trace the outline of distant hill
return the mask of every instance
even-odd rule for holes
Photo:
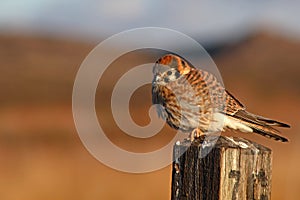
[[[69,41],[64,41],[56,39],[43,38],[24,36],[18,36],[0,35],[0,61],[1,65],[0,72],[0,100],[1,104],[35,103],[48,102],[53,102],[70,100],[72,89],[72,83],[80,64],[93,47],[93,46],[79,42]]]
[[[251,37],[224,50],[214,58],[215,61],[220,70],[223,77],[227,79],[228,86],[236,87],[234,80],[240,82],[239,87],[242,87],[246,85],[252,85],[253,89],[263,92],[271,93],[275,91],[281,91],[286,90],[294,92],[296,95],[300,96],[300,58],[299,54],[300,50],[300,42],[291,40],[266,33],[260,33]]]
[[[0,100],[2,105],[18,103],[70,102],[73,83],[76,73],[81,63],[89,52],[93,49],[93,45],[79,42],[37,37],[0,35],[0,60],[1,64],[0,73]],[[222,47],[218,53],[212,55],[224,78],[226,85],[231,86],[242,79],[244,85],[255,85],[259,83],[258,90],[267,91],[273,90],[269,86],[279,87],[275,90],[283,89],[295,90],[296,94],[300,95],[300,90],[298,86],[300,85],[300,69],[299,65],[300,61],[300,44],[292,41],[265,33],[260,33],[233,45],[229,45]],[[278,85],[274,86],[273,83],[278,83]]]

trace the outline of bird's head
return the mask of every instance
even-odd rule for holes
[[[157,60],[153,68],[154,79],[153,81],[160,84],[166,84],[170,82],[170,81],[174,81],[176,80],[183,75],[184,75],[190,72],[191,68],[187,61],[186,61],[182,58],[176,55],[172,54],[167,54]]]

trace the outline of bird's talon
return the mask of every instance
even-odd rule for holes
[[[195,141],[194,140],[199,138],[204,135],[202,131],[200,129],[196,128],[191,132],[190,137],[191,142]]]

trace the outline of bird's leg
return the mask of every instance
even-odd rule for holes
[[[205,135],[199,128],[195,128],[190,134],[190,138],[191,142],[195,140],[195,139],[200,137],[204,135]]]

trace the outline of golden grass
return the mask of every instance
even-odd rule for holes
[[[93,46],[74,42],[66,42],[52,39],[0,36],[0,60],[1,64],[0,75],[0,199],[6,200],[21,199],[27,200],[52,199],[73,200],[92,199],[96,200],[135,199],[170,199],[170,166],[155,172],[144,174],[131,174],[119,172],[105,166],[92,157],[83,146],[77,134],[73,123],[71,105],[72,84],[80,64]],[[225,84],[232,93],[245,103],[250,111],[290,123],[292,130],[282,130],[291,141],[288,145],[275,142],[256,136],[237,133],[228,133],[251,139],[270,147],[274,150],[272,193],[272,200],[291,199],[299,199],[300,177],[298,171],[300,167],[300,128],[298,124],[300,109],[299,67],[300,59],[298,55],[300,44],[265,35],[259,35],[220,54],[214,58],[223,76]],[[152,138],[145,140],[134,139],[127,136],[117,128],[109,109],[110,101],[111,84],[132,66],[146,60],[137,53],[124,56],[123,60],[114,63],[107,73],[114,75],[99,82],[106,87],[99,90],[96,96],[96,106],[98,116],[102,121],[104,127],[109,133],[109,137],[112,141],[126,149],[139,152],[147,151],[159,148],[171,139],[174,133],[170,128],[166,127],[163,132]],[[150,105],[149,85],[141,88],[135,93],[130,105],[133,119],[139,124],[147,124],[149,119],[146,113]]]

